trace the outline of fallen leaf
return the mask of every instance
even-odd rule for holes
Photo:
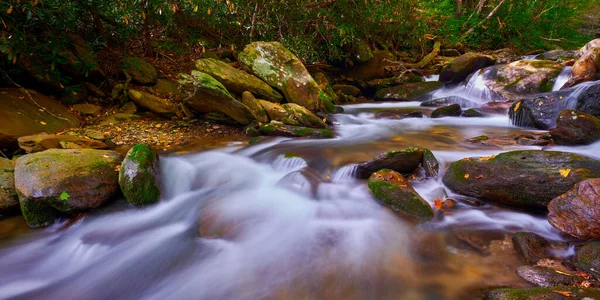
[[[514,112],[518,112],[516,111],[520,108],[521,102],[520,100],[519,103],[518,101],[514,108]]]
[[[42,121],[40,121],[40,124],[44,125],[48,124],[46,122]]]
[[[576,296],[572,293],[568,291],[565,291],[553,290],[554,293],[560,294],[567,297],[573,297]]]
[[[441,199],[435,199],[434,201],[434,205],[437,210],[438,208],[438,210],[442,208],[443,202]]]
[[[559,172],[560,173],[562,177],[567,177],[570,173],[571,170],[569,169],[560,169]]]
[[[481,157],[479,157],[478,160],[483,161],[487,161],[495,157],[495,155],[491,155],[493,156]]]
[[[469,174],[465,174],[464,177],[466,179],[467,179],[471,176]]]

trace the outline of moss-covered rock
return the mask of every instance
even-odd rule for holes
[[[457,84],[465,80],[469,75],[482,68],[493,65],[496,60],[492,57],[487,55],[470,52],[462,55],[448,64],[440,74],[439,81],[449,84]]]
[[[533,284],[537,286],[545,287],[564,286],[571,286],[579,284],[586,280],[584,277],[573,274],[568,274],[564,272],[542,267],[532,266],[522,266],[517,269],[517,273],[520,277]]]
[[[159,168],[159,158],[155,150],[144,144],[136,144],[130,149],[125,158],[120,169],[118,182],[122,192],[129,203],[138,206],[146,205],[154,203],[159,200],[161,193],[160,189]]]
[[[337,93],[338,91],[344,94],[345,95],[347,95],[355,97],[359,96],[361,93],[360,89],[356,87],[351,85],[341,84],[337,84],[332,86],[333,90]]]
[[[242,125],[246,125],[257,119],[248,107],[235,99],[219,81],[207,74],[194,70],[190,75],[186,74],[179,74],[179,81],[181,88],[182,97],[187,105],[197,111],[202,113],[215,112],[220,112],[230,117]]]
[[[548,203],[554,198],[568,191],[576,183],[588,178],[600,177],[600,161],[573,153],[533,150],[515,151],[502,153],[496,156],[466,158],[452,163],[443,178],[443,182],[452,190],[457,193],[478,198],[485,201],[513,207],[545,210]]]
[[[295,137],[323,138],[333,138],[334,134],[331,130],[327,129],[317,129],[305,127],[297,126],[285,125],[280,122],[276,121],[271,121],[271,123],[260,126],[259,130],[263,135],[272,136]]]
[[[407,174],[412,172],[419,167],[423,158],[424,150],[420,148],[411,148],[413,147],[395,151],[390,151],[380,154],[372,160],[359,164],[356,169],[356,173],[359,178],[365,179],[370,177],[375,172],[382,169],[389,169],[401,173]]]
[[[587,299],[600,299],[600,290],[592,288],[584,288],[568,286],[557,286],[555,287],[541,287],[525,289],[506,288],[493,290],[487,293],[485,299],[488,300],[554,300]]]
[[[371,80],[380,78],[384,78],[389,76],[388,72],[385,68],[393,66],[396,59],[395,55],[391,52],[387,50],[377,50],[373,52],[373,58],[363,63],[358,63],[348,70],[348,76],[355,79],[362,80]]]
[[[547,216],[549,223],[562,232],[582,239],[600,239],[600,211],[591,208],[600,207],[600,178],[592,178],[577,183],[567,192],[553,199],[548,205],[549,214]]]
[[[179,84],[176,82],[172,80],[168,79],[158,79],[156,85],[154,85],[151,89],[153,93],[158,93],[164,95],[178,95],[179,93]]]
[[[447,106],[438,108],[434,110],[431,114],[431,118],[452,117],[456,117],[461,116],[462,112],[461,106],[458,104],[452,104]]]
[[[0,158],[0,212],[12,209],[18,207],[19,203],[17,194],[14,183],[14,161],[3,158]]]
[[[600,278],[600,242],[593,242],[585,245],[578,250],[573,260],[573,263],[576,267],[585,272],[592,275],[597,278]]]
[[[121,162],[122,156],[116,152],[112,151],[88,149],[72,149],[66,150],[53,149],[22,156],[17,159],[15,167],[15,186],[18,192],[23,215],[30,226],[38,226],[51,223],[58,212],[71,213],[83,211],[100,206],[112,197],[118,191],[118,181],[117,168]]]
[[[38,135],[26,136],[18,138],[19,147],[29,153],[39,152],[50,149],[104,149],[108,146],[102,142],[90,139],[84,137],[64,135],[36,134]]]
[[[260,122],[265,123],[269,122],[269,118],[265,110],[258,100],[256,99],[252,93],[248,91],[244,91],[241,96],[241,103],[247,106],[254,115],[256,118],[256,120]]]
[[[556,144],[561,145],[586,145],[594,142],[600,140],[600,120],[592,115],[586,113],[573,110],[564,110],[559,115],[556,121],[556,127],[551,129],[550,128],[550,133]]]
[[[128,97],[137,105],[160,115],[167,116],[173,116],[177,115],[182,116],[182,115],[177,105],[165,99],[156,96],[146,92],[133,89],[128,89]]]
[[[515,251],[519,253],[524,259],[527,264],[536,264],[539,260],[550,257],[550,243],[542,237],[534,233],[530,232],[518,232],[513,235],[512,240]]]
[[[462,114],[463,117],[467,117],[471,118],[476,117],[484,117],[487,115],[475,109],[471,108],[470,109],[464,110]]]
[[[380,201],[390,206],[393,210],[417,219],[421,221],[427,221],[433,218],[433,211],[430,205],[415,191],[407,180],[399,173],[395,171],[387,169],[383,169],[376,172],[371,175],[368,180],[368,186],[375,198]]]
[[[240,95],[247,90],[257,97],[273,102],[280,102],[283,100],[283,96],[266,83],[257,77],[235,68],[225,62],[214,59],[208,58],[206,59],[200,59],[196,61],[195,66],[196,69],[213,77],[222,84],[231,92]]]
[[[323,120],[322,120],[313,113],[305,108],[297,104],[291,103],[287,103],[280,106],[288,112],[288,118],[296,120],[299,125],[304,126],[318,128],[323,128],[328,127]]]
[[[488,88],[495,93],[506,99],[512,100],[516,100],[520,99],[522,95],[547,92],[551,92],[555,81],[563,67],[560,63],[544,60],[520,60],[501,67],[497,71],[495,75],[485,79],[485,83]]]
[[[435,178],[438,176],[439,172],[439,163],[432,151],[426,148],[422,148],[423,152],[423,155],[421,164],[423,169],[424,169],[425,175],[426,177]]]
[[[331,99],[320,89],[315,81],[301,62],[294,54],[277,42],[255,42],[246,46],[244,50],[239,54],[238,59],[243,68],[266,82],[272,87],[281,91],[288,102],[299,104],[312,111],[323,110],[330,110],[323,101],[325,97],[331,103]]]
[[[393,87],[387,88],[382,89],[377,91],[375,95],[375,100],[380,101],[415,101],[431,92],[432,92],[443,87],[443,83],[436,81],[431,81],[429,82],[422,82],[406,83],[398,85]]]
[[[158,73],[152,65],[141,58],[135,57],[125,57],[122,64],[123,72],[130,76],[132,83],[143,85],[156,85],[158,78]]]
[[[352,54],[353,60],[357,62],[362,63],[366,62],[372,59],[374,56],[373,52],[368,41],[364,39],[360,39],[353,44],[352,49]]]
[[[283,108],[280,104],[267,101],[263,100],[258,100],[260,105],[262,106],[266,113],[270,121],[271,120],[278,121],[290,125],[300,125],[294,120],[288,118],[288,114],[287,110]]]
[[[427,107],[441,107],[453,104],[459,104],[461,108],[462,107],[473,107],[477,106],[477,104],[467,99],[463,98],[459,96],[451,96],[447,97],[441,98],[425,101],[420,104],[420,106]]]
[[[548,51],[540,54],[535,57],[535,59],[543,60],[558,61],[566,61],[574,58],[576,54],[577,51],[571,50],[551,50],[553,51]]]

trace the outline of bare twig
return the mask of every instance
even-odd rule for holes
[[[0,153],[4,158],[8,159],[8,158],[1,149],[0,152]]]
[[[487,16],[476,25],[471,28],[461,36],[461,40],[463,40],[469,35],[478,27],[480,26],[492,17],[498,10],[506,0],[502,0]]]

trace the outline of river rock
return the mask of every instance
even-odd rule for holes
[[[559,272],[548,268],[533,266],[522,266],[517,269],[517,274],[524,279],[529,282],[537,286],[543,287],[566,286],[570,286],[575,285],[582,282],[586,280],[585,278],[580,276],[567,274],[563,272]]]
[[[316,81],[320,89],[326,93],[332,100],[336,104],[340,102],[340,100],[337,95],[329,81],[329,80],[325,74],[321,72],[320,72],[313,75],[314,80]]]
[[[496,60],[492,57],[487,55],[470,52],[462,55],[448,64],[440,74],[439,81],[448,84],[457,84],[463,81],[471,74],[480,69],[493,65]]]
[[[372,160],[358,164],[356,168],[356,174],[358,178],[365,179],[370,177],[373,173],[383,169],[388,169],[405,174],[411,173],[419,167],[423,159],[424,150],[419,148],[414,148],[413,147],[395,151],[390,151],[380,154]]]
[[[241,96],[241,103],[247,106],[254,115],[255,116],[257,121],[264,123],[270,122],[267,114],[265,110],[258,100],[256,99],[252,93],[248,91],[244,91]],[[267,102],[269,101],[264,101]]]
[[[178,95],[179,93],[179,84],[176,82],[172,80],[168,79],[158,79],[156,85],[155,85],[150,89],[154,93],[158,93],[158,94],[170,96],[171,95]]]
[[[433,153],[428,149],[426,148],[422,148],[423,152],[423,156],[421,164],[423,169],[424,169],[425,175],[426,177],[433,178],[437,178],[437,177],[439,173],[439,163],[437,159]]]
[[[578,59],[585,55],[586,54],[590,51],[596,48],[600,47],[600,38],[596,39],[595,39],[589,42],[577,51],[575,55],[575,58]]]
[[[323,110],[330,112],[334,111],[333,103],[329,96],[319,88],[317,84],[299,59],[287,49],[277,42],[253,42],[246,46],[244,50],[239,54],[238,59],[243,68],[263,80],[272,87],[282,91],[287,102],[299,104],[312,111]]]
[[[269,85],[257,77],[237,69],[225,62],[210,58],[205,59],[200,59],[195,62],[195,67],[197,70],[210,75],[226,87],[228,91],[240,95],[247,90],[259,98],[278,103],[283,100],[283,96]]]
[[[526,150],[524,151],[514,151],[502,153],[496,156],[466,158],[452,163],[443,178],[443,182],[452,190],[457,193],[478,198],[485,201],[512,207],[527,209],[545,210],[548,203],[554,198],[568,191],[576,183],[588,178],[600,177],[600,161],[587,157],[571,153],[535,150]]]
[[[323,128],[328,127],[323,120],[322,120],[313,113],[307,109],[297,104],[293,103],[286,103],[281,106],[287,111],[289,118],[296,120],[300,125],[310,127],[319,128]]]
[[[462,114],[463,117],[467,117],[471,118],[476,117],[484,117],[487,115],[475,109],[471,108],[468,109],[463,111]]]
[[[461,106],[458,104],[452,104],[447,106],[438,108],[434,110],[431,114],[431,118],[452,117],[456,117],[461,116],[462,112]]]
[[[17,139],[22,136],[31,135],[43,132],[53,133],[62,130],[78,126],[80,122],[78,118],[69,112],[68,108],[56,101],[32,90],[28,90],[29,94],[25,93],[23,89],[9,88],[0,88],[0,131],[0,149],[4,148],[8,148],[12,149],[17,147]],[[33,98],[33,102],[29,97],[30,94]]]
[[[556,128],[550,129],[550,134],[557,145],[585,145],[590,144],[600,139],[600,120],[592,115],[574,110],[563,110],[560,114],[556,122]]]
[[[159,158],[155,150],[144,144],[135,144],[128,152],[124,160],[120,169],[118,182],[122,192],[129,203],[138,206],[146,205],[154,203],[159,200],[161,192],[160,190],[159,167]]]
[[[338,85],[333,85],[332,87],[335,92],[339,92],[338,91],[346,95],[357,97],[361,94],[361,93],[360,89],[356,87],[351,85],[337,84]]]
[[[235,99],[220,82],[209,75],[199,71],[193,70],[190,75],[186,74],[179,74],[178,78],[180,83],[182,96],[185,102],[188,106],[201,113],[216,112],[220,112],[230,117],[242,125],[246,125],[256,119],[256,118],[248,107]]]
[[[271,123],[260,126],[259,130],[263,135],[272,136],[295,137],[325,138],[333,138],[334,136],[333,132],[328,129],[315,129],[306,127],[286,125],[280,122],[276,121],[269,122]]]
[[[577,52],[578,51],[568,50],[551,50],[553,51],[548,51],[540,54],[535,57],[535,59],[541,60],[562,61],[566,61],[574,58]]]
[[[392,87],[378,90],[375,95],[375,101],[413,101],[417,100],[421,97],[426,95],[431,92],[443,87],[443,83],[436,81],[431,81],[427,82],[422,82],[406,83]]]
[[[0,212],[12,209],[18,207],[19,203],[15,187],[14,180],[14,161],[0,157]]]
[[[137,105],[157,114],[165,116],[173,116],[177,115],[182,116],[182,115],[177,105],[165,99],[156,96],[146,92],[132,89],[128,89],[128,97]]]
[[[287,110],[283,108],[280,104],[271,102],[264,100],[258,100],[261,105],[264,109],[269,119],[285,123],[289,125],[300,125],[296,121],[292,119],[288,120],[289,119]]]
[[[554,82],[563,68],[561,64],[553,61],[541,60],[521,60],[506,65],[499,68],[494,76],[485,80],[486,86],[493,92],[506,99],[512,100],[516,100],[520,99],[522,95],[549,92],[552,90]]]
[[[577,250],[576,254],[573,260],[573,264],[578,268],[583,271],[597,278],[600,278],[600,242],[593,242],[585,245]]]
[[[576,61],[572,67],[571,72],[569,79],[565,85],[571,87],[579,83],[586,81],[594,81],[600,78],[600,46],[599,46],[588,51],[581,57]]]
[[[76,112],[83,116],[95,116],[99,114],[101,112],[102,108],[99,106],[91,104],[76,104],[72,106],[71,105],[71,109]]]
[[[388,77],[389,73],[387,68],[394,66],[396,59],[395,55],[391,52],[387,50],[377,50],[373,52],[373,58],[363,63],[359,63],[355,64],[352,68],[348,69],[348,76],[355,79],[360,80],[369,80]]]
[[[38,226],[53,222],[58,211],[69,213],[82,211],[100,206],[112,197],[118,191],[118,181],[117,168],[122,160],[122,156],[116,152],[112,151],[89,149],[71,149],[65,150],[51,149],[44,151],[26,155],[17,159],[15,167],[15,186],[18,192],[22,212],[29,226]]]
[[[547,216],[549,223],[562,232],[583,239],[600,239],[600,212],[593,208],[600,204],[600,178],[592,178],[577,183],[569,191],[553,199],[548,205],[549,214]]]
[[[449,105],[454,104],[459,104],[461,108],[462,107],[464,108],[469,107],[473,107],[477,106],[477,104],[467,99],[463,98],[459,96],[451,96],[447,97],[441,98],[425,101],[420,104],[420,106],[427,107],[440,107]]]
[[[524,259],[527,264],[536,264],[540,260],[549,257],[550,252],[550,243],[542,237],[534,233],[530,232],[517,232],[512,236],[513,247]]]
[[[38,134],[39,135],[26,136],[18,138],[19,146],[28,153],[38,152],[50,149],[104,149],[108,146],[102,142],[78,136],[62,135]]]
[[[375,198],[380,201],[390,206],[393,210],[417,219],[421,221],[427,221],[433,219],[433,210],[429,204],[417,193],[403,175],[395,171],[387,169],[382,169],[372,174],[368,180],[368,186]]]
[[[130,76],[132,83],[143,85],[156,85],[158,78],[158,73],[152,65],[141,58],[135,57],[125,57],[123,60],[123,72]]]
[[[560,300],[583,299],[600,299],[600,290],[592,288],[584,288],[568,286],[557,286],[555,287],[540,287],[525,289],[508,288],[496,289],[488,292],[485,298],[487,300],[538,300],[545,299]]]

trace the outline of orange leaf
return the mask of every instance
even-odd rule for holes
[[[471,176],[469,174],[465,174],[464,177],[466,179],[467,179]]]
[[[521,102],[520,100],[519,103],[518,101],[514,108],[514,112],[518,112],[516,111],[520,108]]]
[[[567,297],[573,297],[576,296],[572,293],[568,291],[565,291],[553,290],[554,293],[560,294]]]
[[[560,169],[559,172],[560,173],[562,177],[567,177],[570,173],[571,170],[569,169]]]
[[[434,205],[437,210],[438,208],[438,210],[442,208],[443,202],[443,201],[439,199],[435,199],[434,201]]]
[[[10,5],[6,12],[7,14],[11,14],[13,9],[13,7],[14,6]]]

